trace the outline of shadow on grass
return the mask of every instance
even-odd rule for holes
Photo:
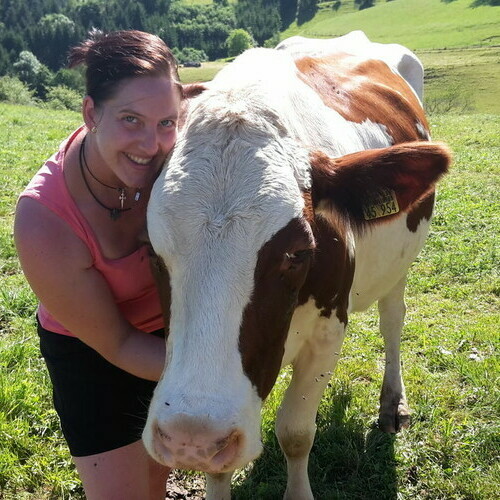
[[[397,479],[395,467],[394,448],[395,436],[383,433],[373,424],[367,433],[367,422],[362,420],[361,415],[352,415],[348,412],[352,397],[349,391],[340,393],[333,395],[327,404],[322,404],[318,413],[316,438],[310,455],[309,466],[309,475],[314,496],[318,500],[383,500],[395,500],[397,496]],[[264,452],[254,463],[252,470],[241,483],[234,486],[232,492],[234,500],[278,500],[282,498],[286,487],[286,462],[273,431],[269,430],[263,436]]]

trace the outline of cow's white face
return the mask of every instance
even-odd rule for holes
[[[235,123],[229,128],[206,122],[199,125],[204,133],[199,135],[192,129],[188,139],[180,140],[165,172],[155,183],[148,211],[148,230],[154,250],[163,260],[169,274],[171,291],[171,312],[166,368],[155,392],[143,437],[148,451],[159,461],[172,467],[222,472],[243,466],[260,453],[260,414],[263,392],[248,376],[253,361],[244,362],[242,353],[249,341],[240,337],[243,323],[254,324],[256,320],[245,318],[255,284],[256,265],[262,248],[277,233],[302,215],[304,203],[296,172],[307,167],[307,158],[288,146],[284,148],[280,138],[253,134],[251,142],[247,141],[248,124]],[[297,223],[304,236],[304,245],[311,245],[308,227]]]

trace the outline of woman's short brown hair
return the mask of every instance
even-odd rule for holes
[[[88,39],[69,51],[68,66],[72,68],[81,64],[86,65],[86,93],[91,97],[97,105],[112,97],[118,86],[124,79],[142,76],[156,76],[167,75],[176,83],[182,93],[175,58],[163,40],[155,35],[135,30],[123,30],[104,33],[98,30],[91,30]]]

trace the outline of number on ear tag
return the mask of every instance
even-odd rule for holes
[[[368,201],[363,207],[363,212],[365,220],[370,220],[379,218],[398,213],[400,211],[399,208],[396,195],[394,191],[390,189],[382,189],[371,196]]]

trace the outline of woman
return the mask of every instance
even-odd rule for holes
[[[72,133],[35,176],[20,197],[16,211],[15,240],[23,271],[40,302],[37,315],[41,349],[52,380],[55,407],[88,499],[163,499],[169,469],[154,462],[146,453],[140,439],[150,397],[164,366],[165,343],[161,333],[163,326],[160,304],[149,267],[147,249],[140,241],[145,225],[146,207],[152,185],[176,140],[178,116],[182,93],[173,56],[160,38],[140,31],[121,31],[105,34],[93,31],[89,38],[70,53],[70,67],[86,64],[86,94],[82,108],[84,125]]]

